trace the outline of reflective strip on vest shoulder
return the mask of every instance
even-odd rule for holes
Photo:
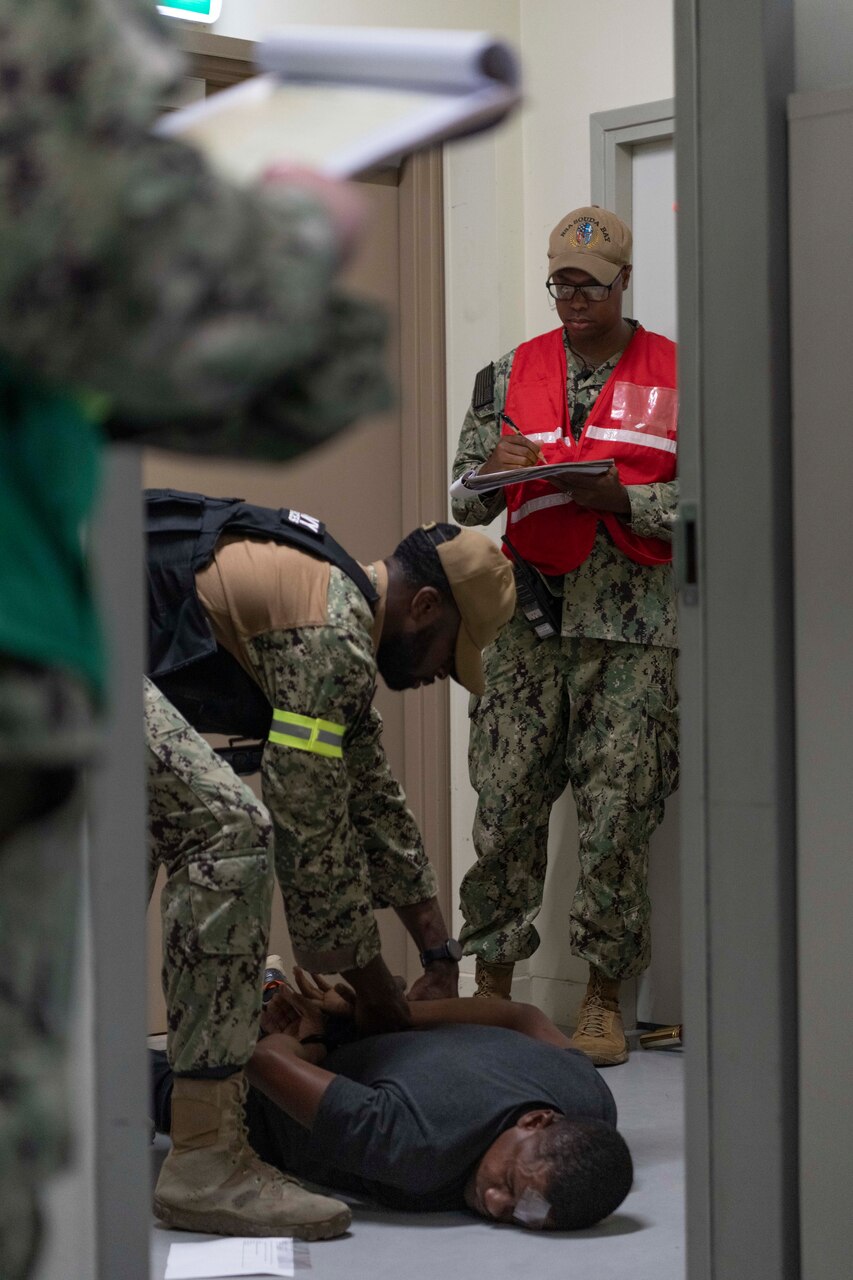
[[[616,442],[625,441],[634,445],[650,448],[655,448],[673,454],[677,452],[677,441],[673,439],[639,431],[621,428],[610,428],[591,426],[586,429],[586,436]]]
[[[535,512],[547,508],[569,503],[574,500],[566,493],[556,493],[532,499],[520,506],[509,514],[510,523],[516,524]]]
[[[537,432],[526,434],[528,440],[546,443],[555,443],[565,440],[561,430],[557,429],[552,431]]]
[[[294,749],[307,751],[326,757],[341,758],[343,754],[342,747],[345,726],[320,719],[315,719],[298,714],[274,709],[272,725],[268,741]]]

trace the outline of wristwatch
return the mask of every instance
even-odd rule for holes
[[[457,962],[462,958],[463,950],[460,942],[452,937],[439,946],[426,949],[420,953],[420,959],[422,966],[426,967],[433,962],[443,960],[449,960]]]

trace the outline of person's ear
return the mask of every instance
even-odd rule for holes
[[[521,1115],[516,1123],[517,1127],[528,1130],[547,1128],[559,1118],[558,1113],[550,1109],[537,1109]]]
[[[429,624],[436,620],[442,609],[442,597],[438,590],[431,586],[424,586],[419,589],[410,600],[409,613],[414,622],[420,625]]]
[[[622,285],[623,291],[628,287],[632,271],[632,265],[628,265],[623,267],[622,278]]]

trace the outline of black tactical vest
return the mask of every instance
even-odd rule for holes
[[[364,571],[327,532],[324,523],[297,510],[262,508],[237,499],[211,498],[188,492],[152,489],[145,491],[149,596],[149,640],[148,675],[196,730],[244,738],[267,738],[273,709],[262,691],[231,654],[217,644],[207,616],[197,596],[195,574],[210,563],[219,540],[225,534],[260,538],[291,546],[337,566],[350,577],[374,610],[379,597]]]

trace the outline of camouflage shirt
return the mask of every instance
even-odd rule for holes
[[[387,406],[390,396],[383,361],[385,320],[377,307],[334,290],[340,255],[332,220],[316,200],[287,184],[243,190],[215,177],[197,152],[181,143],[153,137],[152,124],[179,81],[183,65],[151,0],[0,0],[0,591],[6,608],[0,620],[0,651],[81,674],[97,689],[102,683],[95,614],[78,532],[94,502],[103,420],[111,437],[204,453],[284,461],[330,437],[359,416]]]
[[[552,589],[563,592],[562,635],[675,647],[677,643],[675,599],[671,565],[647,566],[636,563],[618,550],[601,522],[588,560],[559,580],[551,579]],[[494,402],[480,409],[470,406],[464,421],[452,471],[454,481],[473,468],[479,468],[494,450],[500,438],[499,415],[504,408],[514,354],[514,350],[494,363]],[[631,505],[630,526],[640,536],[670,539],[678,501],[678,481],[626,487]],[[578,440],[597,396],[618,363],[620,352],[582,377],[583,365],[570,347],[564,335],[567,359],[567,402],[573,437]],[[452,499],[453,515],[462,525],[488,524],[503,512],[506,505],[503,490]]]
[[[197,153],[182,143],[152,137],[151,125],[181,76],[182,63],[151,0],[0,0],[0,356],[51,384],[99,393],[112,409],[111,434],[194,451],[284,459],[325,438],[359,415],[387,405],[389,394],[381,361],[385,324],[378,308],[332,290],[340,255],[331,219],[313,198],[285,185],[241,190],[215,176]]]
[[[244,651],[251,672],[278,714],[293,712],[303,725],[319,724],[343,737],[339,749],[321,754],[290,738],[286,722],[277,718],[263,757],[262,778],[263,797],[274,823],[276,871],[282,891],[296,961],[306,969],[327,972],[363,967],[381,951],[374,908],[407,906],[434,897],[437,883],[425,853],[420,833],[401,787],[392,774],[382,743],[382,718],[372,702],[377,676],[373,636],[376,623],[370,607],[355,583],[337,567],[331,567],[323,624],[277,627],[247,638]],[[383,589],[375,566],[366,567],[374,586]]]

